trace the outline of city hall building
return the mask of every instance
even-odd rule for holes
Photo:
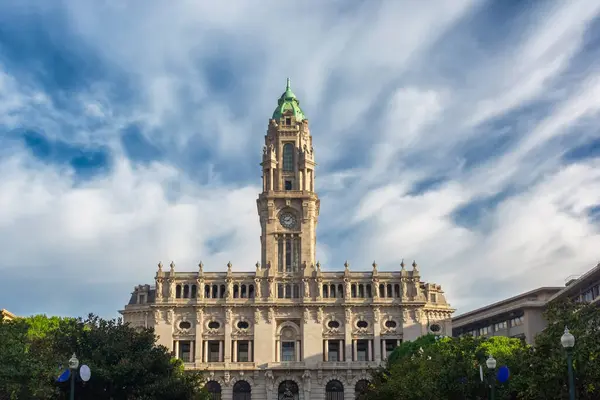
[[[159,263],[154,285],[136,286],[129,302],[121,312],[126,322],[155,329],[159,344],[169,347],[188,369],[202,371],[214,399],[291,400],[358,399],[369,383],[369,369],[380,365],[394,348],[404,340],[412,340],[427,333],[452,335],[451,310],[440,285],[423,282],[416,262],[406,266],[403,261],[395,271],[380,271],[376,263],[356,271],[346,262],[340,271],[325,269],[316,259],[316,230],[321,202],[315,190],[315,155],[308,121],[288,83],[268,124],[262,155],[262,190],[257,199],[258,218],[261,228],[261,262],[257,263],[253,272],[239,271],[230,263],[220,272],[205,272],[202,262],[191,272],[182,271],[172,262],[168,266]]]

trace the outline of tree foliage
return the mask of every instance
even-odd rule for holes
[[[77,319],[37,316],[0,323],[0,394],[19,399],[57,399],[68,398],[69,383],[56,383],[57,378],[67,366],[69,359],[74,352],[82,364],[88,365],[93,373],[89,382],[76,381],[76,393],[80,398],[141,400],[162,399],[168,400],[207,399],[209,395],[203,390],[201,377],[198,373],[184,372],[181,361],[172,359],[169,350],[162,346],[157,346],[154,332],[150,329],[137,330],[118,320],[105,320],[91,314],[87,319]]]
[[[596,306],[565,302],[549,304],[545,315],[549,326],[535,338],[535,346],[527,346],[520,340],[503,337],[475,338],[470,336],[438,339],[430,334],[411,342],[405,342],[390,355],[387,366],[375,372],[370,391],[367,396],[367,400],[478,399],[488,398],[488,387],[480,378],[479,365],[483,367],[484,375],[488,373],[485,362],[490,354],[497,360],[497,367],[506,366],[510,369],[510,379],[505,383],[495,382],[497,400],[516,398],[524,400],[556,400],[568,398],[568,380],[566,352],[559,341],[566,325],[577,339],[573,353],[576,391],[577,400],[598,400],[600,396],[600,309]]]

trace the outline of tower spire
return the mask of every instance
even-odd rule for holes
[[[291,88],[291,82],[289,76],[287,79],[286,86],[286,90],[292,89]]]

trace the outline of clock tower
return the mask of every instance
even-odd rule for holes
[[[271,268],[270,274],[293,274],[302,273],[304,268],[315,264],[316,242],[316,228],[319,212],[319,199],[314,190],[315,164],[311,137],[307,119],[300,107],[300,103],[291,89],[289,77],[285,91],[278,100],[278,104],[270,120],[263,149],[262,164],[262,175],[263,189],[257,200],[257,205],[261,228],[261,268]]]

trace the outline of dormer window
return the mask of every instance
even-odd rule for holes
[[[287,126],[291,126],[291,117],[286,117],[285,120],[285,125]]]

